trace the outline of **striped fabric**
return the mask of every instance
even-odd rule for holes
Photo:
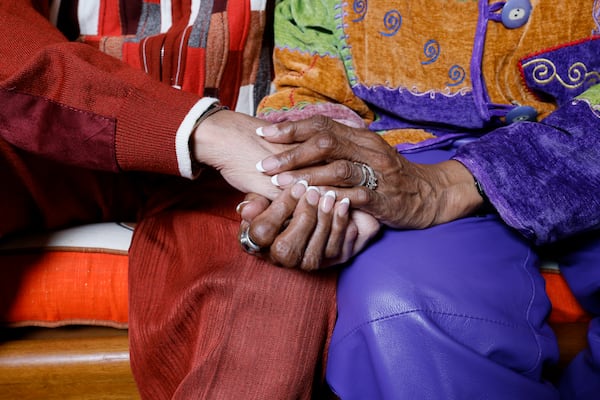
[[[49,18],[69,39],[83,41],[146,72],[156,79],[175,87],[204,96],[218,97],[222,103],[238,111],[254,114],[257,101],[269,91],[271,53],[266,47],[270,42],[263,40],[267,17],[265,0],[56,0],[49,5]]]

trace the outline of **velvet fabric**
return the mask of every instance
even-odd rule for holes
[[[454,158],[466,165],[478,180],[492,203],[505,222],[536,243],[543,244],[556,241],[574,234],[600,228],[600,217],[597,212],[600,207],[600,201],[596,194],[600,184],[600,120],[585,101],[577,101],[565,105],[541,123],[518,123],[496,130],[473,142],[460,148]]]
[[[71,167],[25,153],[0,139],[0,180],[6,189],[0,199],[0,238],[21,232],[42,231],[94,221],[141,220],[136,229],[129,255],[129,327],[132,370],[144,399],[300,399],[322,398],[329,392],[323,381],[327,347],[336,317],[336,271],[314,274],[278,268],[243,252],[236,240],[240,220],[234,209],[244,195],[232,189],[216,174],[205,173],[198,182],[143,174],[117,174]],[[19,287],[18,275],[13,281],[18,283],[2,296],[0,314],[6,315]]]

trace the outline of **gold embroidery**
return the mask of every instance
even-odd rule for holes
[[[570,89],[576,89],[587,83],[600,82],[600,73],[596,71],[588,71],[588,67],[583,62],[575,62],[568,70],[568,82],[564,79],[560,75],[557,71],[556,65],[551,61],[545,58],[539,58],[528,61],[522,65],[524,70],[533,65],[532,78],[533,76],[534,81],[540,85],[547,85],[557,80],[563,87]]]

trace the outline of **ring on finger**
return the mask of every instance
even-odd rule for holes
[[[364,186],[369,189],[373,190],[377,189],[378,185],[377,178],[373,169],[367,164],[359,162],[354,162],[352,163],[360,167],[361,167],[362,177],[361,182],[356,186]]]
[[[239,239],[240,244],[242,248],[246,253],[251,254],[256,254],[261,252],[262,248],[251,239],[249,233],[249,225],[241,231]]]

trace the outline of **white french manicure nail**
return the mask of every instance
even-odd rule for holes
[[[271,177],[271,183],[274,185],[279,187],[280,186],[278,180],[278,175],[275,175]]]
[[[263,172],[267,171],[263,168],[262,164],[262,160],[258,161],[256,165],[256,168],[259,172]]]
[[[349,198],[345,197],[347,198],[342,199],[341,202],[341,203],[350,204],[350,202]]]
[[[242,207],[251,202],[246,200],[239,203],[236,207],[236,211],[239,215],[241,212]]]
[[[262,129],[264,128],[262,127],[258,127],[255,132],[256,132],[257,135],[263,137],[265,136]]]
[[[336,198],[336,194],[335,191],[331,190],[330,190],[325,193],[325,196],[330,197],[332,197],[334,199]]]
[[[306,187],[308,190],[309,185],[308,187],[308,182],[305,180],[300,180],[296,183],[299,183]]]

